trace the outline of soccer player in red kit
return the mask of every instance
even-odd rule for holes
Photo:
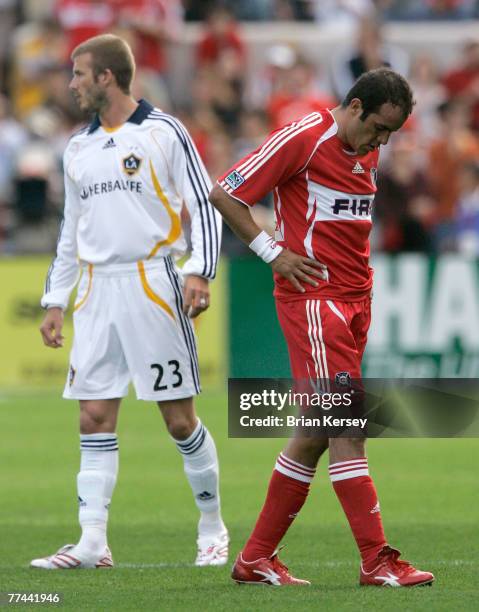
[[[240,161],[219,180],[210,195],[210,200],[238,236],[273,269],[278,318],[287,342],[293,379],[334,381],[337,375],[347,379],[359,379],[370,319],[372,271],[369,265],[369,236],[380,146],[387,143],[391,133],[399,129],[413,110],[413,95],[407,81],[392,70],[382,68],[362,74],[339,107],[310,114],[272,133],[263,145]],[[282,538],[305,502],[320,457],[329,446],[329,475],[357,543],[361,557],[360,584],[397,587],[431,584],[435,576],[399,559],[399,551],[389,546],[384,535],[379,504],[374,484],[369,474],[364,438],[292,437],[278,458],[270,482],[265,503],[253,531],[233,567],[232,578],[239,583],[262,583],[278,586],[286,584],[307,585],[308,581],[293,577],[278,558],[276,550]],[[255,224],[248,209],[270,191],[274,192],[276,223],[275,241]]]

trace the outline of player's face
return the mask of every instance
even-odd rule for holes
[[[69,85],[70,90],[71,90],[76,101],[81,110],[90,113],[100,112],[107,105],[108,101],[105,88],[99,83],[97,78],[95,78],[92,67],[92,60],[90,52],[78,56],[74,59],[73,72],[73,77]]]
[[[350,117],[346,132],[347,139],[349,144],[357,154],[362,156],[387,143],[392,132],[397,131],[403,124],[405,120],[404,114],[401,108],[390,103],[383,104],[378,110],[380,111],[369,114],[365,120],[361,120],[361,116],[363,111],[361,101],[357,99],[353,99],[349,107]]]

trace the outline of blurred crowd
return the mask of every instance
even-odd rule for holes
[[[129,40],[138,64],[133,93],[176,115],[188,126],[213,180],[244,154],[257,147],[271,130],[315,110],[338,105],[356,78],[366,70],[387,64],[408,77],[415,92],[416,104],[413,116],[384,150],[379,173],[372,248],[379,251],[440,253],[454,251],[479,257],[479,38],[464,40],[456,63],[446,68],[437,61],[433,50],[412,57],[401,47],[390,44],[384,34],[384,24],[391,20],[428,21],[479,19],[479,0],[129,0],[0,0],[0,254],[42,253],[54,251],[63,204],[62,153],[71,134],[87,122],[75,106],[68,89],[71,72],[70,53],[84,38],[111,31]],[[278,41],[268,47],[261,69],[251,71],[251,56],[242,25],[244,21],[292,21],[350,24],[355,34],[348,45],[318,63],[293,46]],[[194,22],[200,32],[191,50],[193,58],[187,93],[178,101],[171,86],[174,54],[183,46],[182,33],[186,23]],[[273,225],[270,197],[254,209],[257,221],[268,230]],[[244,248],[226,231],[224,249],[229,254],[240,254]]]

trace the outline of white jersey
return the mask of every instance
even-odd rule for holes
[[[42,306],[57,305],[66,309],[72,289],[76,284],[80,265],[124,264],[182,255],[186,249],[186,241],[182,231],[181,210],[184,202],[191,218],[192,255],[183,267],[184,274],[194,274],[210,279],[215,277],[221,237],[221,217],[208,201],[211,183],[193,142],[181,122],[142,100],[133,115],[117,130],[106,130],[97,117],[90,125],[72,137],[64,154],[65,194],[64,218],[60,231],[56,256],[48,272]]]

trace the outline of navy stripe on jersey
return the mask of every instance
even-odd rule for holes
[[[219,252],[219,235],[214,210],[208,199],[209,191],[206,180],[201,168],[199,157],[188,133],[179,121],[171,116],[160,111],[155,110],[147,117],[150,119],[163,121],[172,127],[181,143],[185,152],[187,163],[187,173],[194,192],[197,199],[201,222],[203,241],[203,252],[204,264],[203,271],[201,275],[211,279],[215,278],[216,272],[216,268]]]
[[[167,273],[175,294],[176,307],[185,342],[190,358],[190,365],[196,392],[199,393],[201,390],[200,384],[196,343],[190,320],[183,312],[183,296],[179,281],[171,257],[167,255],[164,260]]]
[[[169,124],[175,131],[185,151],[187,162],[187,173],[197,199],[200,214],[203,238],[203,251],[204,265],[202,275],[210,278],[214,278],[218,247],[217,246],[218,241],[216,221],[213,215],[211,220],[211,206],[208,201],[208,188],[202,172],[199,166],[197,157],[191,143],[189,136],[178,121],[169,115],[156,111],[150,114],[149,118],[155,120],[162,120]],[[205,235],[205,228],[207,222],[209,245],[206,244]],[[212,234],[212,222],[213,222],[214,231]],[[215,238],[215,244],[212,243]]]
[[[71,135],[68,142],[69,142],[75,137],[88,132],[90,125],[86,125],[75,132]]]
[[[205,200],[205,207],[208,224],[211,233],[212,241],[209,242],[211,262],[211,278],[214,278],[216,271],[216,264],[219,253],[219,239],[217,223],[215,214],[215,210],[209,201],[209,188],[203,173],[199,171],[199,177],[202,182],[202,186],[206,195]],[[192,142],[191,138],[181,122],[176,121],[178,127],[183,134],[187,145],[187,151],[193,159],[193,165],[195,161],[199,168],[199,157],[196,149]]]
[[[55,265],[58,254],[58,252],[53,259],[48,270],[46,279],[45,284],[45,289],[44,293],[50,292],[51,288],[51,278]],[[77,131],[70,136],[69,142],[75,137],[88,132],[90,126],[87,125]],[[58,250],[58,246],[61,238],[65,220],[65,217],[63,216],[59,229],[58,235],[56,243],[56,251]]]
[[[47,273],[45,284],[45,289],[44,293],[50,292],[51,282],[51,278],[55,265],[56,260],[58,256],[56,254],[54,258],[53,258]],[[63,216],[60,226],[57,240],[56,245],[56,249],[57,251],[61,237],[64,225],[65,219]]]

